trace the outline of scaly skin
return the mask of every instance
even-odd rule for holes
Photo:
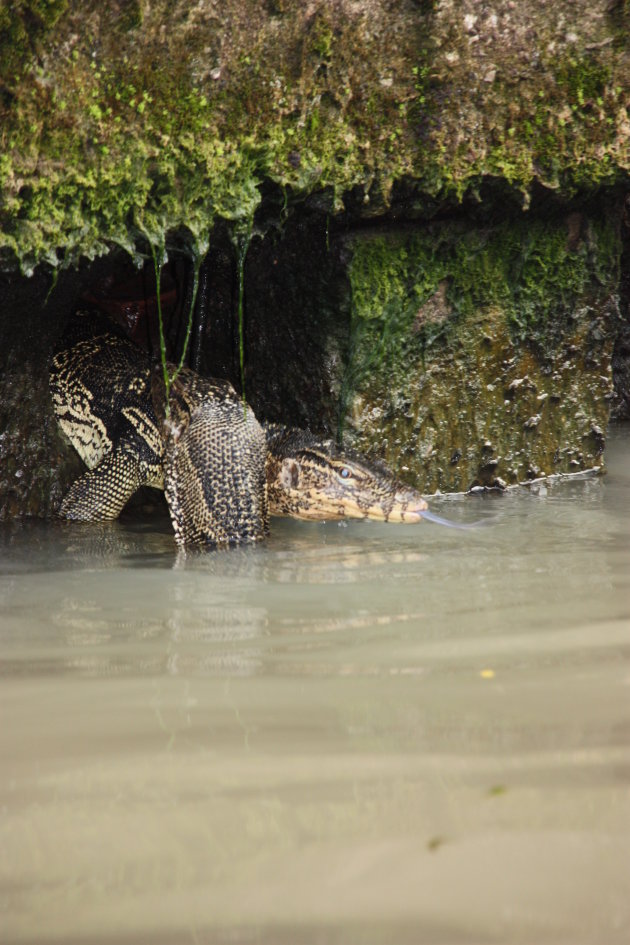
[[[184,368],[171,390],[170,411],[166,417],[162,373],[152,370],[148,355],[96,313],[77,313],[53,360],[49,382],[57,419],[89,469],[74,483],[60,505],[60,514],[65,518],[87,521],[114,520],[138,487],[149,485],[164,489],[177,544],[255,542],[267,536],[269,514],[316,520],[353,518],[412,523],[419,522],[427,506],[419,493],[394,481],[389,472],[304,431],[269,424],[264,430],[227,381],[213,381]]]
[[[415,523],[420,521],[427,504],[418,492],[395,481],[386,469],[368,463],[358,455],[341,450],[331,441],[319,440],[307,432],[270,424],[267,428],[267,482],[270,513],[309,520],[369,519],[386,522]]]

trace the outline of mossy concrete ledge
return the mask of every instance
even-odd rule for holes
[[[250,219],[268,181],[293,196],[328,191],[331,212],[340,213],[349,201],[369,214],[385,211],[397,181],[415,181],[419,213],[432,201],[457,200],[477,192],[488,177],[506,182],[526,205],[536,184],[565,195],[615,183],[630,171],[630,6],[627,0],[542,0],[478,2],[472,0],[127,0],[0,0],[0,264],[30,273],[36,265],[68,266],[82,256],[95,257],[117,244],[133,251],[140,236],[160,245],[177,232],[191,251],[203,251],[216,218]]]

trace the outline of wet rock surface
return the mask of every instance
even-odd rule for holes
[[[613,221],[606,216],[569,214],[522,219],[481,231],[448,223],[432,225],[409,233],[371,234],[352,241],[354,253],[348,269],[352,286],[352,337],[345,381],[342,423],[345,438],[361,450],[380,455],[403,476],[427,491],[461,491],[477,486],[503,486],[557,473],[572,473],[602,465],[605,433],[613,394],[612,353],[620,325],[617,279],[619,252]]]

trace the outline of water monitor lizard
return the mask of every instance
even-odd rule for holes
[[[257,541],[267,535],[270,515],[286,515],[306,519],[370,518],[383,521],[418,522],[428,507],[419,492],[395,482],[387,472],[306,432],[271,424],[263,427],[227,381],[204,378],[184,368],[171,388],[167,417],[162,369],[99,312],[89,311],[74,315],[51,364],[50,385],[56,418],[89,470],[72,484],[58,511],[64,518],[89,521],[115,519],[138,488],[147,485],[164,489],[177,544]]]

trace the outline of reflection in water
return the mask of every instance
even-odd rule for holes
[[[0,530],[0,753],[0,924],[3,942],[244,942],[249,943],[626,942],[630,934],[630,790],[630,667],[630,440],[622,431],[612,439],[607,478],[536,485],[507,495],[434,500],[435,512],[463,522],[490,521],[483,529],[456,531],[425,523],[412,528],[355,523],[346,526],[276,522],[266,546],[211,553],[177,553],[167,517],[94,526],[32,523]]]

